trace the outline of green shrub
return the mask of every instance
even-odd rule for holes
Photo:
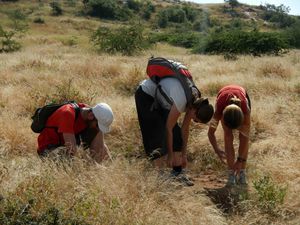
[[[299,50],[300,46],[300,20],[299,20],[290,27],[286,29],[284,34],[286,37],[288,41],[290,46],[293,47],[298,48]]]
[[[143,35],[143,27],[139,25],[133,25],[128,27],[121,27],[118,29],[110,29],[106,27],[101,27],[96,30],[92,35],[91,40],[96,48],[101,51],[114,54],[116,53],[120,53],[124,55],[132,55],[148,47],[149,47],[149,43],[147,39]]]
[[[195,44],[199,43],[200,35],[194,32],[188,31],[190,32],[186,32],[182,31],[184,32],[180,32],[174,33],[169,35],[168,42],[168,43],[172,45],[186,48],[190,48],[194,47]]]
[[[28,29],[28,25],[26,21],[26,17],[21,11],[17,9],[18,10],[14,10],[8,14],[11,22],[11,25],[7,28],[3,28],[0,24],[0,53],[3,52],[13,52],[19,50],[21,47],[21,45],[17,39],[22,37],[27,30]]]
[[[52,13],[50,13],[54,16],[58,16],[63,14],[63,11],[59,2],[54,1],[49,4],[52,9]]]
[[[139,12],[142,6],[142,2],[139,0],[127,0],[127,4],[128,8],[133,10],[137,12]]]
[[[142,11],[142,18],[146,20],[149,20],[151,16],[152,13],[155,12],[155,6],[149,1],[147,1],[144,5]]]
[[[268,176],[264,176],[253,182],[254,187],[258,196],[258,202],[260,207],[264,210],[271,213],[278,208],[279,205],[283,204],[284,199],[286,195],[287,189],[287,187],[283,187],[279,186],[273,182],[272,178]]]
[[[37,216],[35,212],[34,214],[31,209],[34,204],[34,200],[30,200],[24,203],[19,200],[8,200],[6,199],[1,201],[0,208],[0,220],[1,224],[12,225],[28,225],[28,224],[32,225],[47,224],[68,225],[72,224],[81,225],[89,225],[81,219],[78,219],[75,214],[73,217],[64,215],[61,210],[53,206],[49,206],[44,212],[40,212]]]
[[[198,10],[196,10],[196,9],[192,7],[188,4],[185,3],[182,8],[184,10],[186,17],[188,21],[193,22],[196,20],[198,14],[199,14]]]
[[[176,46],[187,48],[191,48],[198,44],[203,37],[203,35],[199,33],[195,32],[180,29],[176,30],[172,30],[168,32],[153,32],[149,34],[149,40],[151,43],[164,42],[165,42],[171,45]]]
[[[133,11],[128,8],[127,4],[120,4],[118,0],[109,0],[111,1],[103,0],[87,0],[83,2],[85,6],[84,13],[85,14],[95,17],[107,19],[118,20],[128,20],[134,16]]]
[[[40,17],[35,17],[37,18],[34,18],[33,22],[35,23],[44,24],[45,22],[45,20],[44,19]]]
[[[263,15],[263,19],[277,24],[280,28],[288,27],[295,23],[295,18],[289,15],[288,14],[290,10],[290,8],[282,4],[278,6],[276,6],[271,4],[267,4],[264,6],[262,6],[263,11],[264,9]]]
[[[158,15],[158,26],[162,28],[166,28],[168,25],[168,15],[165,13],[160,12]]]
[[[272,54],[277,55],[283,52],[283,50],[288,48],[287,40],[283,36],[278,33],[265,33],[256,31],[248,32],[243,31],[239,30],[234,30],[211,34],[205,41],[199,43],[193,50],[193,52],[198,53],[205,53],[220,54],[226,53],[259,55],[264,54]]]

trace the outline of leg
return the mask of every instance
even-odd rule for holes
[[[140,86],[135,93],[135,100],[140,129],[142,135],[143,145],[146,153],[149,158],[154,150],[159,150],[160,155],[166,155],[161,150],[163,146],[164,136],[165,124],[162,116],[159,111],[155,109],[151,110],[154,100],[154,98],[150,96],[143,91]],[[160,160],[156,160],[155,164],[161,164]]]

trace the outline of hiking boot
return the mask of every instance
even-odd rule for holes
[[[247,185],[246,173],[245,170],[241,170],[239,176],[238,180],[238,184],[243,185]]]
[[[187,186],[193,186],[194,184],[192,180],[184,173],[180,173],[176,178],[177,181]]]
[[[170,176],[171,174],[171,178],[187,186],[193,186],[194,184],[192,180],[188,177],[184,171],[184,170],[180,172],[178,172],[174,170],[172,170]]]
[[[233,172],[230,171],[228,175],[228,179],[226,185],[227,186],[232,186],[236,185],[236,177]]]
[[[161,157],[162,155],[162,149],[160,148],[156,148],[158,149],[154,149],[151,153],[149,159],[152,161],[157,159]]]

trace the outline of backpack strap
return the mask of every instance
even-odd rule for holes
[[[160,93],[167,102],[171,105],[173,104],[173,102],[162,89],[161,85],[159,84],[158,83],[155,91],[154,101],[152,105],[150,110],[153,111],[154,109],[158,109],[159,107],[158,99],[157,94],[159,90]]]
[[[75,111],[75,121],[76,121],[78,117],[80,112],[80,108],[76,102],[72,102],[69,104],[71,104]]]

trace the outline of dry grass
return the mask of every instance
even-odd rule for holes
[[[78,46],[70,46],[63,44],[55,35],[44,37],[41,33],[51,33],[57,21],[50,17],[46,19],[48,25],[43,27],[34,25],[32,33],[26,37],[24,50],[16,53],[0,54],[0,193],[6,199],[17,199],[25,203],[32,199],[35,201],[31,212],[38,215],[51,206],[59,208],[64,215],[83,219],[91,224],[271,224],[298,224],[300,219],[300,200],[299,196],[300,186],[299,150],[300,116],[299,90],[300,52],[294,51],[280,58],[267,56],[258,58],[243,56],[235,61],[226,61],[220,56],[190,55],[186,50],[161,44],[137,57],[129,57],[105,55],[96,55],[90,48],[87,39],[80,37]],[[199,183],[191,189],[158,182],[156,171],[144,160],[141,138],[136,115],[133,93],[139,81],[146,77],[145,72],[147,60],[152,54],[180,60],[188,65],[200,90],[214,104],[216,91],[223,85],[233,83],[242,85],[247,88],[252,101],[252,122],[249,158],[250,191],[254,180],[261,175],[268,174],[277,182],[288,185],[287,197],[276,219],[263,212],[257,207],[248,207],[246,212],[224,216],[206,196],[202,195],[203,185]],[[106,141],[112,152],[114,160],[98,166],[85,157],[77,159],[71,164],[57,164],[51,161],[42,162],[36,155],[36,135],[30,131],[30,117],[35,107],[59,98],[72,98],[92,104],[99,102],[106,102],[110,104],[115,113],[116,119],[112,127],[112,132],[105,137]],[[209,170],[220,175],[225,168],[219,163],[210,146],[207,137],[207,126],[192,124],[191,134],[188,147],[190,163],[189,168],[193,176],[204,174]],[[76,35],[85,21],[78,22],[61,17],[63,29],[71,25],[61,37],[66,38]],[[217,138],[223,146],[222,132],[220,127],[217,131]]]

